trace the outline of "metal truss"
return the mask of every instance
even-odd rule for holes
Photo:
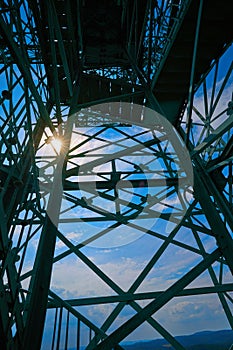
[[[232,92],[233,64],[231,58],[226,62],[224,52],[232,57],[231,38],[217,53],[217,57],[208,57],[208,65],[202,66],[198,44],[201,38],[202,0],[198,9],[192,41],[194,48],[190,54],[188,84],[181,79],[184,87],[174,94],[180,111],[167,116],[171,100],[164,101],[160,92],[160,78],[169,66],[167,60],[177,42],[183,24],[194,1],[118,1],[100,2],[94,14],[92,1],[47,1],[46,6],[43,1],[0,0],[0,132],[0,348],[4,350],[59,349],[79,348],[94,349],[123,349],[125,339],[142,327],[162,337],[177,350],[184,350],[164,313],[170,316],[175,305],[189,300],[198,307],[200,299],[211,300],[218,305],[219,319],[224,320],[224,327],[233,328],[233,280],[233,244],[232,129],[233,121]],[[165,115],[174,125],[164,121],[167,129],[155,118],[152,125],[148,122],[147,107]],[[114,103],[118,103],[117,116],[110,111]],[[203,1],[203,21],[208,18]],[[179,141],[173,142],[173,132]],[[133,107],[125,110],[124,103]],[[218,28],[224,35],[226,28]],[[164,78],[164,84],[173,83]]]

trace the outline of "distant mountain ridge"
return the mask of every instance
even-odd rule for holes
[[[230,348],[233,343],[233,330],[222,330],[220,331],[205,331],[196,333],[191,335],[179,336],[175,337],[178,342],[182,345],[188,350],[230,350]],[[166,340],[162,339],[154,339],[156,340],[137,342],[130,344],[122,345],[125,350],[172,350],[174,349]]]
[[[233,342],[233,330],[222,330],[218,331],[205,331],[196,333],[189,335],[179,336],[175,337],[179,343],[183,345],[186,350],[233,350],[233,349],[230,349]],[[154,339],[156,340],[144,341],[140,341],[133,343],[127,344],[121,343],[122,348],[125,350],[175,350],[166,340],[162,339]],[[86,346],[81,346],[79,350],[85,350]],[[69,348],[69,350],[77,350],[77,348]]]

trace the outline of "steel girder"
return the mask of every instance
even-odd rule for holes
[[[184,349],[161,315],[163,309],[169,310],[169,302],[184,298],[215,295],[229,327],[233,328],[232,315],[232,279],[228,274],[233,271],[232,246],[232,104],[229,89],[232,78],[232,62],[220,78],[220,57],[227,48],[222,46],[222,40],[230,46],[230,39],[225,26],[219,28],[217,57],[214,50],[215,40],[210,41],[211,49],[208,57],[201,57],[198,43],[203,46],[206,22],[215,18],[216,13],[206,11],[208,0],[199,9],[200,28],[189,38],[192,46],[196,35],[196,46],[189,56],[193,64],[187,70],[189,75],[176,97],[177,105],[182,106],[188,97],[188,111],[177,114],[177,108],[171,111],[170,97],[163,98],[163,84],[172,86],[173,78],[167,80],[166,74],[169,70],[169,59],[178,49],[182,31],[190,20],[190,14],[198,10],[193,1],[146,1],[142,7],[140,1],[110,1],[108,5],[103,1],[95,15],[89,11],[92,2],[54,1],[50,0],[46,9],[41,1],[1,1],[0,25],[1,45],[0,77],[2,86],[1,109],[1,187],[0,200],[1,222],[0,242],[1,274],[0,294],[1,316],[0,321],[1,349],[43,349],[42,338],[47,331],[46,314],[48,319],[55,309],[53,330],[50,330],[51,348],[68,348],[71,341],[79,347],[89,329],[89,339],[85,341],[87,349],[121,349],[119,342],[146,322],[176,349]],[[180,205],[171,205],[177,190],[177,172],[181,179],[183,175],[177,164],[177,157],[168,153],[169,141],[166,136],[160,142],[143,127],[132,134],[130,124],[108,119],[88,109],[89,105],[119,101],[145,105],[164,113],[176,125],[176,129],[187,144],[194,168],[194,189],[187,189],[187,203],[179,195]],[[92,258],[87,247],[109,234],[116,234],[119,230],[141,234],[143,243],[154,247],[134,278],[130,278],[124,288],[112,272],[104,269],[102,262]],[[73,113],[77,113],[76,124],[79,143],[63,150],[62,161],[67,167],[63,175],[63,188],[59,177],[56,189],[60,187],[66,207],[60,220],[61,226],[56,227],[46,213],[45,203],[49,196],[51,183],[56,183],[49,170],[57,159],[56,148],[51,155],[42,152],[54,137],[64,138],[65,126]],[[100,280],[103,291],[94,297],[75,298],[74,292],[68,299],[56,285],[56,271],[71,256],[84,266],[88,277]],[[155,284],[150,291],[142,288],[160,271],[160,263],[170,252],[188,254],[190,259],[187,272],[177,260],[177,275],[168,283],[158,289]],[[110,29],[108,17],[104,24],[118,44],[113,48],[106,34],[101,42],[99,35],[103,30],[99,21],[101,14],[115,12],[120,19],[121,27],[114,21]],[[72,223],[81,231],[86,223],[94,231],[91,235],[87,232],[75,240],[64,227]],[[99,322],[86,309],[108,305],[109,310]],[[160,187],[165,183],[158,177],[162,174],[154,165],[159,158],[166,173],[166,190]],[[81,164],[75,157],[76,153],[85,159],[87,168],[79,172]],[[158,218],[156,227],[144,225],[148,215],[154,220]],[[208,277],[203,285],[193,285],[203,273]],[[42,189],[38,182],[42,169],[45,176]],[[80,290],[84,282],[78,274],[81,270],[77,266],[77,275]],[[124,48],[124,53],[116,59],[118,47]],[[134,260],[140,259],[140,251],[133,251]],[[116,141],[106,138],[110,131],[115,135]],[[102,208],[107,204],[111,205],[111,210],[106,213]],[[61,203],[57,202],[56,214],[59,218]],[[74,217],[68,215],[69,210],[75,210],[78,214]],[[127,193],[135,196],[134,200],[126,201]],[[117,30],[124,34],[123,43],[119,38]],[[169,222],[172,228],[167,232],[163,229]],[[77,321],[75,336],[71,325]],[[202,59],[208,62],[214,61],[211,66],[202,63]],[[198,20],[190,22],[195,30]],[[100,169],[103,164],[108,164],[108,170]],[[88,174],[95,167],[99,168],[96,173]],[[133,154],[133,160],[126,159],[128,154]],[[156,180],[151,179],[151,174],[158,176]],[[93,23],[88,22],[88,16],[92,17]],[[158,205],[166,208],[159,212]],[[125,321],[119,324],[122,315]]]

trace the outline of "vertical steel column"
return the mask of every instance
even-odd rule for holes
[[[203,0],[200,0],[198,13],[196,30],[195,35],[194,46],[192,63],[191,70],[190,78],[189,93],[188,100],[187,113],[186,132],[186,145],[188,145],[191,125],[191,118],[193,102],[194,88],[194,78],[196,65],[196,61],[198,44],[199,35],[201,20],[203,4]]]
[[[58,156],[57,167],[54,175],[53,188],[50,195],[47,212],[53,214],[53,223],[48,215],[46,217],[44,227],[42,231],[36,258],[33,270],[34,274],[32,277],[31,288],[30,286],[31,293],[29,297],[29,306],[26,315],[26,320],[23,344],[23,350],[29,350],[33,349],[40,350],[46,313],[48,294],[52,270],[54,252],[56,241],[57,225],[59,220],[60,208],[62,198],[63,188],[61,180],[61,175],[66,155],[68,151],[72,127],[72,123],[67,123],[67,126],[64,137],[65,142],[64,143],[60,155]]]

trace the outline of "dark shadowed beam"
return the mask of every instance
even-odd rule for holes
[[[175,125],[179,122],[179,117],[187,100],[190,87],[190,74],[194,51],[194,44],[199,6],[199,1],[192,0],[183,19],[177,32],[172,41],[169,49],[157,72],[155,74],[154,79],[152,84],[154,93],[157,99],[165,113],[166,117]],[[192,81],[195,87],[203,76],[209,69],[213,60],[221,56],[227,47],[232,42],[233,36],[232,16],[233,10],[233,2],[230,0],[225,1],[223,6],[219,6],[219,0],[205,0],[203,4],[196,56],[195,73]]]
[[[11,29],[11,25],[4,20],[2,14],[0,14],[0,32],[4,39],[6,44],[10,51],[24,78],[27,83],[30,90],[38,106],[41,118],[44,120],[45,124],[49,126],[52,132],[55,132],[55,129],[49,117],[48,112],[44,104],[36,86],[34,82],[29,68],[30,64],[27,54],[24,48],[19,45],[15,40],[15,36]]]
[[[210,197],[211,194],[213,197],[220,206],[223,214],[230,227],[232,226],[232,213],[223,200],[222,195],[219,193],[210,177],[206,175],[205,171],[199,165],[198,169],[195,169],[194,186],[194,190],[195,196],[199,201],[204,213],[211,228],[215,236],[218,245],[221,250],[233,275],[233,240],[225,224],[222,220],[220,215]]]

